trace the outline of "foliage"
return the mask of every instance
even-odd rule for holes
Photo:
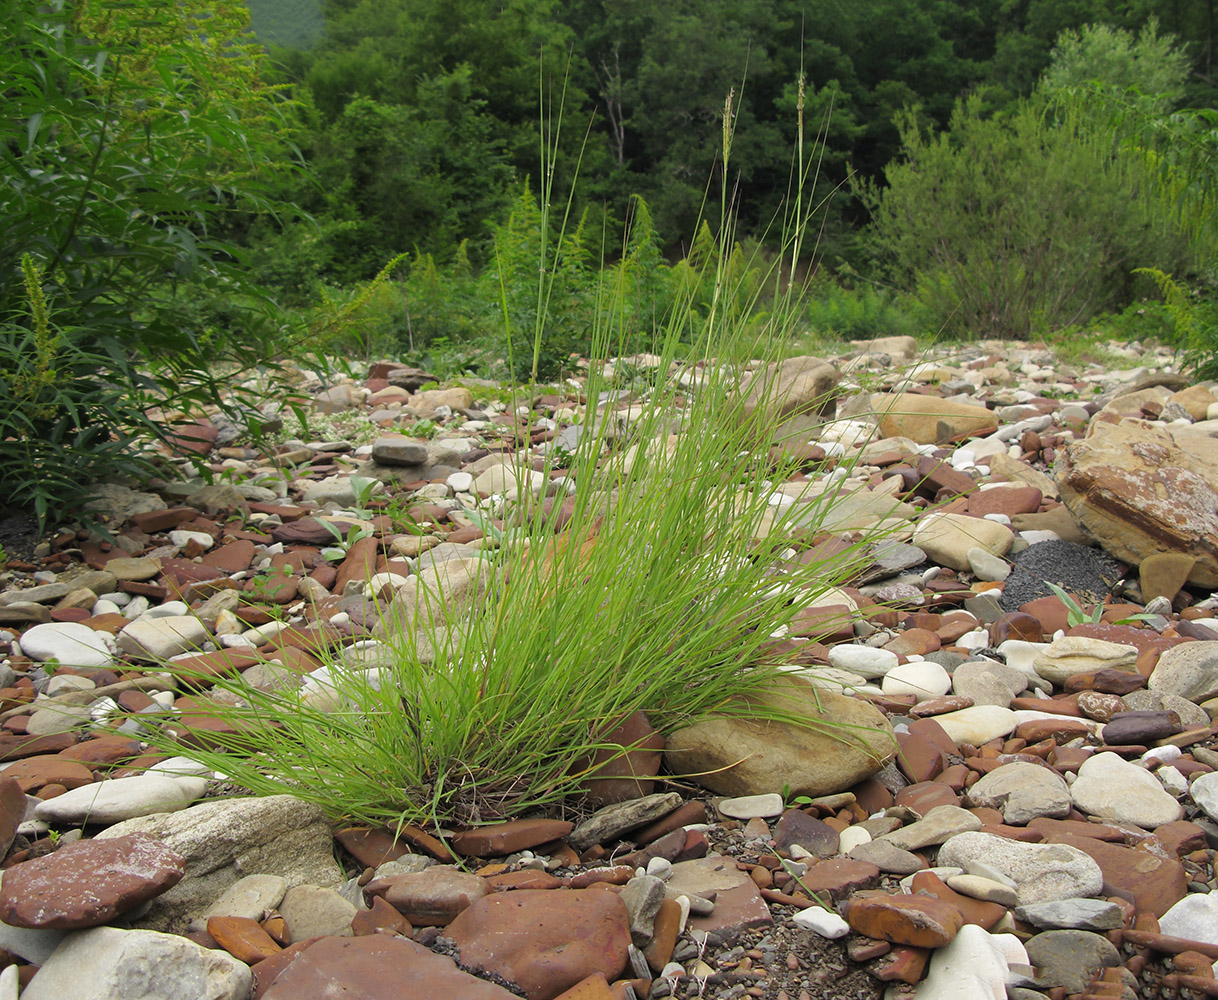
[[[260,41],[269,45],[297,48],[307,48],[317,43],[325,32],[325,22],[321,0],[246,0],[249,10],[251,26]]]
[[[1112,108],[1116,100],[1158,119],[1183,71],[1183,60],[1169,43],[1156,37],[1153,23],[1137,37],[1100,26],[1064,36],[1039,92],[1006,114],[988,114],[979,95],[958,104],[947,131],[927,137],[911,113],[903,116],[901,130],[905,159],[886,168],[887,189],[864,186],[864,195],[873,213],[874,243],[898,284],[915,292],[947,332],[967,336],[1023,337],[1083,321],[1098,312],[1120,308],[1131,301],[1135,287],[1129,272],[1142,263],[1173,271],[1199,267],[1195,243],[1157,178],[1159,163],[1129,141]],[[1139,86],[1170,88],[1167,93],[1141,92]]]
[[[1218,379],[1218,309],[1213,298],[1201,294],[1157,269],[1149,268],[1138,272],[1151,278],[1163,294],[1165,309],[1173,324],[1176,343],[1186,351],[1186,362],[1198,379]]]
[[[807,310],[807,325],[811,332],[844,340],[869,339],[891,336],[916,336],[927,332],[920,316],[920,307],[916,301],[881,287],[865,284],[850,289],[831,281],[815,288],[810,295]]]
[[[146,465],[130,447],[134,437],[159,434],[172,413],[224,398],[216,364],[262,362],[278,332],[278,312],[247,279],[236,249],[216,233],[246,213],[270,208],[259,189],[265,166],[284,154],[265,130],[249,136],[242,115],[257,125],[276,119],[279,110],[272,90],[242,91],[239,102],[213,75],[227,57],[238,80],[252,56],[238,37],[227,50],[218,20],[211,35],[149,0],[128,4],[103,23],[85,20],[100,4],[76,6],[72,12],[110,43],[85,35],[62,3],[4,0],[0,4],[0,72],[9,102],[0,154],[0,386],[5,399],[26,401],[0,414],[0,496],[50,522],[72,517],[90,482],[103,475],[128,474]],[[229,325],[220,326],[208,304],[222,302]]]

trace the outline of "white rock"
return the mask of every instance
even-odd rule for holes
[[[188,651],[198,651],[208,637],[207,628],[196,618],[186,614],[152,618],[144,617],[125,626],[118,634],[117,639],[119,650],[142,658],[163,659]]]
[[[185,756],[175,756],[149,766],[145,773],[152,774],[159,774],[172,777],[186,775],[193,775],[205,777],[213,773],[209,767],[201,762]]]
[[[1037,656],[1049,647],[1047,643],[1035,643],[1022,640],[1006,640],[997,647],[997,651],[1004,657],[1007,666],[1017,669],[1035,679],[1040,679],[1040,675],[1035,671],[1035,661]]]
[[[92,668],[107,667],[113,662],[113,653],[102,633],[77,622],[50,622],[27,629],[22,635],[20,641],[22,652],[31,659],[41,663],[56,660],[59,664]]]
[[[1191,783],[1189,791],[1193,800],[1206,814],[1212,820],[1218,821],[1218,771],[1200,775]]]
[[[191,541],[195,542],[204,550],[212,549],[215,542],[214,538],[208,533],[178,529],[169,532],[170,543],[180,548],[185,548]]]
[[[966,742],[978,747],[992,739],[1009,735],[1017,726],[1017,718],[1015,712],[998,706],[975,706],[936,716],[935,721],[939,723],[955,743]]]
[[[458,471],[448,476],[445,483],[455,492],[470,492],[474,483],[474,478],[470,473]]]
[[[1161,933],[1190,940],[1194,940],[1218,946],[1218,894],[1190,893],[1172,906],[1158,921]]]
[[[1180,819],[1183,814],[1182,806],[1151,773],[1113,753],[1102,752],[1095,754],[1082,764],[1070,789],[1075,806],[1083,812],[1104,822],[1125,823],[1149,829]]]
[[[830,665],[836,668],[849,671],[866,678],[879,678],[898,665],[899,657],[895,652],[866,646],[847,644],[840,644],[831,647],[828,656]]]
[[[872,840],[871,833],[859,825],[851,825],[841,832],[839,839],[839,846],[838,851],[839,855],[845,855],[853,848]]]
[[[205,790],[205,784],[193,794],[194,789],[169,776],[145,774],[108,780],[70,790],[64,794],[40,803],[35,809],[36,818],[52,824],[85,824],[108,825],[135,817],[184,809]]]
[[[811,930],[823,937],[831,939],[838,939],[848,934],[850,929],[849,924],[839,915],[817,906],[812,906],[800,911],[791,918],[792,923],[800,927]]]
[[[215,916],[247,917],[256,920],[261,920],[265,911],[277,908],[282,901],[288,889],[288,882],[280,876],[265,874],[253,874],[240,879],[221,894],[202,914],[199,921],[204,930],[208,918]]]
[[[932,954],[926,979],[918,984],[914,992],[915,1000],[1005,1000],[1008,962],[1005,956],[1005,946],[995,942],[987,931],[974,924],[965,924],[949,944]]]
[[[1029,762],[1012,762],[999,767],[982,776],[968,791],[967,796],[970,805],[1000,809],[1005,823],[1013,825],[1025,825],[1037,817],[1065,818],[1071,810],[1071,791],[1062,777],[1050,768]]]
[[[1166,791],[1173,796],[1182,796],[1188,793],[1188,781],[1184,774],[1175,767],[1168,765],[1156,769],[1153,773]]]
[[[881,686],[883,693],[890,696],[906,694],[913,694],[918,701],[945,695],[951,687],[951,678],[945,669],[940,665],[931,661],[909,661],[892,668],[883,678]]]
[[[989,871],[1001,873],[1015,882],[1021,904],[1099,895],[1103,884],[1103,875],[1097,863],[1082,851],[1066,845],[1025,843],[982,832],[968,832],[952,837],[940,849],[938,860],[940,864],[958,865],[977,874],[988,875]],[[978,864],[986,866],[986,870],[981,870]]]
[[[1083,636],[1065,636],[1054,641],[1037,655],[1034,661],[1034,668],[1041,677],[1060,686],[1072,675],[1107,669],[1113,669],[1128,672],[1136,672],[1137,651],[1135,647]]]
[[[736,819],[767,818],[781,815],[784,809],[783,797],[777,793],[761,794],[722,799],[717,804],[717,809],[722,815]]]
[[[980,581],[1003,581],[1010,575],[1011,567],[1005,560],[979,547],[973,547],[968,550],[966,555],[971,571]]]
[[[112,927],[99,927],[72,933],[47,960],[22,994],[24,1000],[63,1000],[86,997],[90,1000],[152,1000],[156,998],[205,998],[209,1000],[247,1000],[252,988],[251,968],[221,950],[204,948],[181,936],[143,930],[124,930]]]

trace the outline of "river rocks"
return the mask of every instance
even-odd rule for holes
[[[118,632],[117,641],[120,650],[142,659],[163,660],[187,651],[198,651],[208,637],[207,629],[196,617],[185,615],[175,615],[164,617],[136,620]]]
[[[931,958],[926,978],[917,988],[917,1000],[1005,1000],[1008,962],[993,937],[980,927],[973,925],[966,925],[961,928],[951,943],[935,952]]]
[[[174,778],[158,775],[148,774],[115,779],[74,789],[39,804],[34,811],[38,819],[55,824],[75,824],[88,823],[107,825],[138,817],[184,809],[206,790],[206,781],[194,778]]]
[[[761,707],[779,709],[808,719],[809,728],[780,722],[760,723],[741,717],[711,719],[672,732],[664,755],[670,769],[677,774],[697,773],[705,786],[724,795],[747,795],[779,791],[786,785],[792,793],[813,796],[839,792],[877,772],[897,751],[890,726],[879,711],[853,698],[817,690],[812,684],[796,677],[777,681],[771,689],[749,700]]]
[[[564,891],[519,890],[480,898],[449,925],[445,934],[456,944],[464,967],[493,972],[520,986],[531,1000],[549,1000],[597,971],[612,981],[626,969],[631,934],[625,904],[613,893],[591,890]]]
[[[1173,694],[1198,703],[1218,695],[1218,642],[1189,642],[1166,650],[1161,653],[1151,674],[1148,685],[1151,691],[1161,695]]]
[[[934,561],[958,570],[971,571],[969,553],[976,549],[995,557],[1005,555],[1010,549],[1015,536],[1005,525],[986,519],[951,513],[926,515],[919,521],[912,538],[913,544],[925,551]]]
[[[1052,930],[1035,935],[1025,943],[1030,962],[1038,968],[1038,982],[1047,987],[1062,987],[1069,993],[1080,993],[1085,990],[1095,974],[1104,968],[1120,965],[1120,955],[1108,939],[1098,934],[1080,930]]]
[[[1097,753],[1079,767],[1077,779],[1069,789],[1074,803],[1080,810],[1105,822],[1124,823],[1151,829],[1180,819],[1183,813],[1181,806],[1153,775],[1112,753]]]
[[[221,951],[205,948],[183,937],[150,931],[99,927],[69,935],[44,964],[22,994],[25,1000],[64,1000],[69,997],[87,997],[91,1000],[130,1000],[155,997],[196,998],[203,1000],[247,1000],[253,982],[250,967]]]
[[[941,444],[971,436],[980,436],[991,432],[997,428],[996,417],[984,407],[969,405],[945,399],[906,393],[891,395],[873,394],[870,405],[879,416],[880,431],[884,437],[904,436],[920,444]]]
[[[969,802],[975,806],[995,808],[1002,812],[1004,822],[1013,825],[1025,825],[1035,818],[1044,816],[1062,818],[1069,814],[1071,807],[1071,790],[1060,776],[1050,769],[1037,764],[1021,762],[1013,762],[998,768],[981,777],[968,791]]]
[[[21,638],[21,649],[25,655],[38,662],[54,661],[63,666],[96,667],[108,667],[114,658],[110,647],[101,633],[82,624],[70,622],[51,622],[25,630]]]
[[[1038,675],[1060,687],[1072,676],[1107,669],[1135,672],[1138,650],[1133,647],[1086,637],[1065,636],[1055,640],[1035,657],[1034,667]]]
[[[1104,879],[1099,865],[1081,850],[1066,845],[1022,843],[983,832],[970,832],[953,837],[944,844],[939,853],[939,863],[969,869],[979,863],[1000,873],[1015,882],[1021,904],[1025,904],[1099,895]]]
[[[1072,515],[1112,556],[1137,566],[1147,557],[1160,553],[1182,552],[1197,559],[1187,579],[1196,585],[1218,587],[1218,483],[1213,470],[1218,466],[1218,442],[1199,434],[1179,433],[1130,418],[1117,423],[1095,423],[1087,438],[1064,449],[1055,474],[1062,498]]]
[[[82,841],[67,845],[47,857],[29,860],[6,871],[0,890],[0,920],[17,927],[67,929],[97,926],[165,891],[179,882],[185,873],[185,861],[156,840],[139,834],[103,841]]]

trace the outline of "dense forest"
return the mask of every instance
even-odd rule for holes
[[[1214,0],[681,0],[660,4],[626,0],[250,0],[249,6],[194,0],[0,0],[0,85],[4,106],[0,172],[0,392],[15,405],[0,418],[0,478],[7,493],[53,497],[130,455],[129,442],[163,425],[159,415],[220,398],[233,388],[215,373],[300,352],[395,354],[436,370],[550,379],[609,328],[617,350],[640,349],[664,325],[692,344],[710,315],[749,325],[800,292],[797,328],[842,339],[893,333],[963,337],[1064,337],[1088,324],[1131,336],[1171,337],[1204,361],[1218,341],[1213,299],[1218,143]],[[533,349],[511,350],[522,331]]]

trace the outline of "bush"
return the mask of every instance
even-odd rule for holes
[[[807,308],[807,324],[810,331],[843,340],[863,340],[892,336],[917,336],[926,332],[920,318],[922,310],[918,302],[907,296],[901,296],[887,289],[866,285],[849,289],[831,281],[811,293]]]
[[[237,216],[266,208],[258,185],[282,151],[249,133],[277,115],[274,93],[257,88],[258,51],[249,49],[229,14],[201,20],[197,2],[165,6],[146,0],[121,6],[0,0],[0,71],[9,104],[0,151],[0,391],[18,404],[0,411],[0,500],[35,513],[45,525],[76,514],[90,483],[103,474],[129,474],[146,466],[131,446],[134,438],[162,433],[173,413],[226,397],[218,376],[225,365],[265,362],[280,331],[278,310],[248,280],[236,250],[216,235]]]

